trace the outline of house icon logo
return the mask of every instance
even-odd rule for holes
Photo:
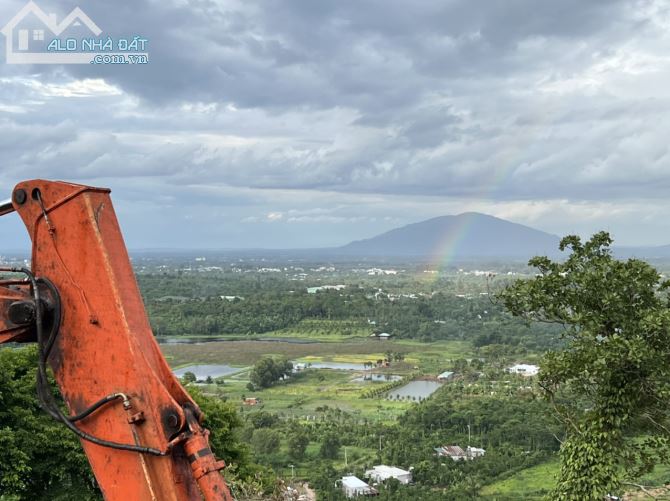
[[[142,64],[148,62],[148,52],[145,51],[147,40],[138,36],[128,39],[98,38],[102,31],[94,21],[77,6],[58,23],[56,14],[47,14],[35,3],[31,0],[0,30],[5,37],[6,63],[11,64]]]
[[[96,37],[103,32],[78,6],[58,24],[55,14],[47,14],[31,0],[4,26],[0,32],[5,35],[6,43],[6,63],[11,64],[88,64],[91,59],[90,54],[74,53],[52,53],[41,51],[30,51],[31,42],[45,42],[45,31],[49,38],[58,37],[66,31],[69,27],[83,25]],[[22,23],[29,20],[31,14],[34,15],[32,30],[22,26]]]

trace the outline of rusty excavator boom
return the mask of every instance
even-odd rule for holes
[[[11,200],[0,204],[0,216],[16,212],[22,219],[32,241],[31,268],[0,268],[4,275],[0,280],[0,342],[36,342],[38,346],[37,392],[42,408],[79,437],[103,495],[109,501],[157,500],[162,501],[219,500],[228,501],[233,499],[221,473],[225,462],[217,461],[210,448],[201,410],[170,370],[152,333],[128,254],[110,197],[110,190],[60,182],[33,180],[20,183],[14,189]],[[47,375],[47,366],[51,367],[69,412],[63,412],[54,399]]]

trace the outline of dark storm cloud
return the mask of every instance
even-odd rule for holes
[[[168,218],[190,217],[196,234],[199,221],[225,220],[228,235],[256,234],[248,242],[257,246],[265,231],[253,225],[315,225],[303,242],[313,246],[328,224],[350,226],[358,238],[398,223],[468,207],[555,225],[557,214],[571,214],[570,203],[591,215],[581,220],[602,222],[613,212],[611,203],[626,210],[617,216],[634,226],[646,199],[662,200],[670,187],[670,160],[666,135],[670,122],[668,14],[658,2],[642,0],[373,1],[126,1],[104,2],[95,0],[78,5],[111,37],[142,35],[149,39],[150,64],[143,66],[0,66],[0,186],[28,177],[52,177],[113,186],[121,199],[120,214],[145,213],[162,221],[156,228],[168,228]],[[76,6],[71,0],[40,0],[42,9],[63,16]],[[0,5],[0,22],[11,17],[25,2],[11,0]],[[288,242],[301,240],[294,232]]]
[[[551,64],[546,58],[525,60],[517,45],[535,37],[572,41],[576,38],[589,39],[610,31],[621,36],[639,28],[640,21],[630,20],[630,4],[620,1],[541,1],[521,0],[482,2],[335,1],[195,2],[154,2],[142,0],[131,2],[91,2],[81,6],[102,28],[104,34],[126,35],[141,34],[149,39],[152,71],[135,68],[120,69],[101,66],[66,67],[66,71],[78,77],[102,77],[147,100],[158,103],[171,100],[231,102],[244,107],[344,106],[375,110],[416,102],[421,95],[445,84],[434,79],[477,77],[514,73],[532,66]],[[49,6],[64,14],[73,7],[71,1],[49,1]],[[11,14],[9,5],[3,11]]]

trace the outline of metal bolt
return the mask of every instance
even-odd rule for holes
[[[144,411],[139,412],[132,415],[128,418],[128,423],[131,424],[140,424],[145,421]]]
[[[30,301],[18,301],[11,304],[8,309],[8,318],[13,324],[22,325],[30,324],[35,319],[35,304]]]
[[[18,189],[13,193],[14,202],[20,205],[24,204],[27,198],[27,195],[24,189]]]

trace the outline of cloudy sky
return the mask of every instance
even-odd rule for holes
[[[413,0],[299,0],[273,1],[181,0],[37,0],[39,6],[61,18],[78,5],[111,37],[141,35],[149,39],[149,65],[24,66],[4,64],[5,40],[0,43],[0,199],[7,198],[16,181],[37,177],[62,179],[110,188],[130,248],[181,247],[206,248],[257,247],[277,248],[337,245],[430,217],[477,210],[558,234],[609,229],[619,244],[670,244],[670,3],[666,1],[562,0]],[[17,217],[0,218],[0,249],[27,246]],[[9,21],[25,1],[3,0],[0,6],[0,26]]]

